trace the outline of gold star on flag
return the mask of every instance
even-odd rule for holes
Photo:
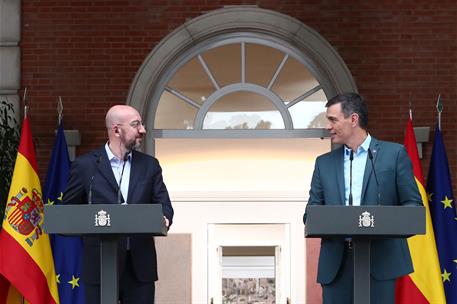
[[[72,285],[72,289],[76,288],[74,287],[79,287],[79,279],[81,278],[75,278],[72,274],[72,280],[67,282]]]
[[[441,201],[443,203],[444,207],[445,210],[447,207],[452,208],[452,205],[451,205],[453,201],[454,200],[449,199],[446,195],[445,198],[445,199]]]
[[[427,193],[429,203],[430,201],[431,203],[432,199],[433,193]]]
[[[47,203],[49,205],[53,205],[54,204],[54,200],[53,202],[49,197]]]
[[[60,201],[62,201],[63,197],[63,192],[61,192],[59,197],[57,199]]]
[[[60,274],[57,274],[56,276],[56,280],[57,284],[60,284]]]
[[[445,281],[449,281],[449,282],[451,281],[450,278],[451,273],[447,272],[445,268],[444,271],[445,272],[441,274],[442,276],[443,284]]]

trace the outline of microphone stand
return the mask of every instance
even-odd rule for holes
[[[348,201],[350,206],[354,205],[353,204],[352,184],[352,164],[354,156],[353,155],[353,151],[351,148],[350,157],[350,185]]]
[[[119,183],[117,198],[117,204],[122,204],[122,200],[121,185],[124,172],[126,161],[128,160],[128,156],[130,152],[131,151],[127,151],[124,156],[123,160],[123,164],[121,173]]]
[[[89,189],[88,194],[88,204],[92,204],[92,190],[94,182],[95,172],[98,168],[102,158],[102,155],[99,155],[97,158],[96,162],[96,166],[90,179]]]
[[[379,182],[374,165],[373,156],[373,155],[370,148],[368,148],[368,156],[370,160],[372,168],[372,169],[375,179],[377,187],[377,205],[379,205],[381,204],[380,195]]]

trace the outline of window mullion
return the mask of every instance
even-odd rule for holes
[[[285,55],[282,60],[275,72],[267,88],[268,89],[270,90],[277,78],[282,69],[286,62],[289,56],[290,55],[286,54]]]
[[[174,89],[169,87],[165,87],[164,90],[174,95],[187,103],[192,106],[198,109],[202,108],[201,107],[199,104],[190,98],[184,95],[178,91]]]
[[[220,87],[218,83],[214,77],[210,69],[209,68],[201,55],[198,55],[198,58],[202,66],[212,83],[215,89],[218,90],[220,89]]]

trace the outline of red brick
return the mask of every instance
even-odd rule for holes
[[[39,143],[37,151],[40,174],[44,177],[54,134],[53,112],[56,96],[61,95],[66,102],[65,124],[67,128],[79,129],[83,135],[83,145],[76,150],[78,154],[99,146],[104,140],[103,120],[105,110],[115,103],[124,103],[132,81],[143,61],[160,40],[185,22],[206,12],[227,5],[247,4],[275,10],[293,16],[323,35],[344,59],[355,79],[360,92],[366,97],[371,113],[370,124],[372,134],[387,140],[402,142],[408,109],[407,103],[410,91],[414,96],[414,117],[416,126],[435,126],[434,102],[439,91],[445,98],[445,115],[443,119],[443,134],[448,151],[454,183],[457,184],[457,135],[454,131],[457,126],[457,75],[457,5],[454,0],[432,1],[421,0],[417,1],[336,1],[252,0],[248,1],[218,0],[170,0],[140,1],[136,0],[86,1],[55,1],[29,0],[22,3],[22,87],[28,87],[33,105],[33,125],[47,126],[34,135]],[[427,170],[432,142],[425,144],[423,165]]]

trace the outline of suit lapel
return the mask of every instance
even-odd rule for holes
[[[133,194],[135,189],[137,185],[140,180],[140,175],[142,168],[140,163],[139,165],[138,155],[136,151],[132,151],[132,156],[130,165],[131,165],[130,169],[129,190],[128,188],[127,202],[130,204],[134,203],[133,198]],[[132,181],[136,181],[137,182],[132,182]]]
[[[345,195],[344,174],[344,150],[343,146],[335,150],[335,158],[334,156],[335,162],[334,166],[336,169],[336,177],[338,190],[339,192],[340,204],[344,205],[345,203]]]
[[[102,176],[106,179],[113,189],[117,192],[118,186],[107,154],[104,147],[97,152],[99,152],[97,157],[100,159],[100,163],[98,166],[98,170],[101,176]]]
[[[364,205],[371,202],[366,202],[365,197],[367,187],[373,172],[372,168],[371,159],[370,161],[368,154],[367,157],[364,174],[362,187],[362,191],[361,198],[362,198],[361,205]],[[374,138],[372,137],[370,145],[370,149],[372,153],[373,157],[373,164],[376,165],[377,156],[380,150],[378,141]]]

